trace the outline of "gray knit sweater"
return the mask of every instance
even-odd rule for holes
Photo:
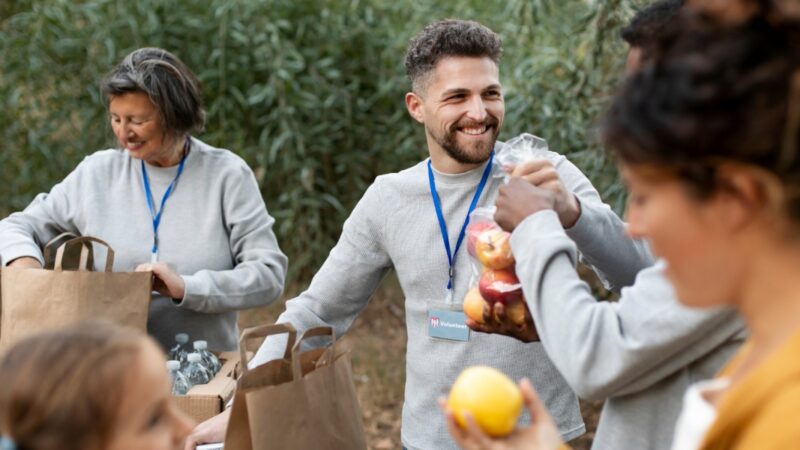
[[[540,344],[526,344],[504,336],[471,333],[468,342],[449,341],[428,337],[427,312],[430,308],[460,311],[470,280],[469,254],[462,248],[456,256],[453,302],[447,305],[444,292],[448,276],[448,264],[428,185],[427,160],[401,172],[378,177],[361,199],[344,225],[341,237],[305,292],[289,302],[277,322],[290,322],[300,331],[314,326],[331,325],[339,336],[345,333],[388,271],[394,267],[404,294],[407,334],[405,402],[402,417],[402,441],[407,448],[436,450],[456,448],[446,430],[442,413],[437,405],[437,398],[446,395],[456,376],[466,367],[479,364],[496,367],[514,379],[529,377],[552,413],[564,439],[571,439],[584,432],[576,397],[547,357]],[[462,174],[435,173],[437,189],[453,247],[484,167],[482,167]],[[638,270],[651,262],[645,250],[620,234],[608,238],[607,248],[616,248],[614,269],[605,273],[612,285],[629,285]],[[551,159],[568,188],[577,194],[582,203],[600,202],[598,194],[579,170],[562,156],[552,152],[542,152],[539,156]],[[266,340],[251,363],[255,365],[282,356],[285,338],[273,337]],[[492,206],[503,181],[491,177],[477,206]]]
[[[579,396],[586,399],[606,400],[593,444],[593,450],[669,450],[675,422],[681,409],[683,394],[690,383],[713,377],[745,338],[744,324],[733,310],[692,310],[682,306],[664,275],[665,262],[661,261],[639,273],[633,286],[623,289],[619,303],[596,302],[587,284],[578,278],[575,270],[576,256],[575,240],[581,250],[602,235],[609,241],[619,227],[596,219],[593,229],[585,229],[565,234],[555,212],[548,210],[531,215],[515,229],[511,239],[512,248],[517,261],[517,271],[544,347],[554,364]],[[603,217],[604,205],[584,203],[581,220],[585,217]]]
[[[279,297],[283,288],[287,259],[279,249],[272,227],[274,221],[268,214],[253,173],[243,160],[228,150],[214,148],[193,138],[184,170],[165,206],[159,229],[159,260],[171,264],[186,282],[185,296],[179,304],[154,293],[147,330],[164,346],[170,346],[177,332],[187,332],[192,340],[207,339],[210,350],[235,350],[238,346],[237,310],[266,305]],[[152,223],[143,187],[140,161],[119,150],[103,150],[90,155],[71,173],[47,194],[41,194],[22,212],[15,213],[0,222],[0,260],[5,264],[18,257],[29,256],[42,260],[41,245],[60,233],[67,231],[106,240],[115,250],[114,271],[132,271],[138,264],[149,262],[153,235]],[[156,204],[177,172],[177,166],[164,168],[146,165]]]

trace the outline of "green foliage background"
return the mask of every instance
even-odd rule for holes
[[[203,141],[232,150],[246,159],[256,173],[270,212],[276,217],[279,242],[289,256],[293,280],[307,280],[334,244],[349,211],[376,175],[408,167],[426,156],[423,129],[407,116],[402,98],[410,86],[404,74],[403,57],[407,41],[428,22],[448,16],[477,20],[497,31],[504,38],[505,55],[500,68],[506,96],[506,123],[500,139],[507,139],[527,130],[548,140],[550,148],[566,154],[583,169],[610,202],[619,209],[623,198],[614,170],[598,150],[591,129],[622,69],[625,49],[616,32],[631,14],[633,0],[469,0],[446,2],[431,0],[48,0],[0,0],[0,99],[5,100],[0,112],[0,217],[25,207],[36,193],[48,191],[92,151],[114,146],[98,85],[103,75],[129,52],[143,46],[159,46],[173,51],[195,71],[202,82],[209,119]]]

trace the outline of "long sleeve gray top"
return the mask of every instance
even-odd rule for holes
[[[581,250],[590,245],[607,247],[606,252],[595,247],[594,252],[609,254],[614,251],[613,236],[620,229],[596,217],[608,217],[605,205],[582,203],[582,219],[596,224],[593,228],[582,227],[566,235],[554,211],[541,211],[525,219],[512,233],[511,244],[517,263],[517,272],[543,345],[555,366],[579,396],[586,399],[606,399],[592,448],[596,450],[666,450],[670,448],[675,423],[681,408],[683,392],[693,382],[712,377],[739,346],[745,337],[744,325],[733,310],[692,310],[681,305],[664,275],[665,262],[661,261],[640,272],[633,285],[624,289],[618,302],[597,302],[588,286],[576,274],[576,243]]]
[[[207,339],[210,350],[235,350],[238,346],[237,310],[269,304],[280,296],[283,289],[287,260],[278,245],[272,228],[274,221],[268,213],[252,171],[242,159],[228,150],[214,148],[197,139],[192,139],[184,170],[164,208],[159,229],[159,260],[170,264],[185,280],[185,296],[179,303],[154,293],[150,308],[148,331],[165,347],[170,346],[177,332],[187,332],[192,340]],[[30,256],[42,261],[41,246],[62,231],[104,239],[115,251],[114,271],[132,271],[138,264],[150,262],[153,239],[152,221],[144,190],[140,161],[121,150],[103,150],[86,157],[78,167],[48,193],[38,195],[26,209],[0,221],[0,258],[5,264],[19,257]],[[158,167],[146,164],[155,203],[159,205],[164,192],[177,173],[177,167]],[[96,247],[99,256],[104,253]]]
[[[277,322],[290,322],[300,331],[311,327],[327,325],[334,327],[337,336],[345,333],[390,268],[395,268],[405,299],[407,337],[405,401],[402,416],[401,442],[409,449],[457,449],[447,433],[443,416],[436,403],[438,397],[446,395],[457,375],[466,367],[481,364],[496,367],[515,380],[529,377],[552,413],[564,439],[570,439],[584,432],[576,397],[547,357],[540,344],[525,344],[505,336],[471,333],[468,342],[451,341],[428,337],[427,310],[432,309],[462,311],[462,301],[469,287],[470,265],[468,253],[463,249],[455,255],[455,275],[453,300],[448,304],[445,292],[448,275],[448,262],[429,190],[426,160],[404,171],[378,177],[368,189],[345,223],[339,240],[305,292],[288,302]],[[436,185],[452,246],[467,214],[469,205],[483,171],[482,167],[462,174],[435,173]],[[606,275],[618,278],[609,282],[619,286],[631,281],[641,267],[650,263],[649,255],[619,232],[617,239],[619,261]],[[599,195],[579,170],[562,156],[552,152],[543,152],[540,156],[551,160],[568,188],[577,194],[582,203],[600,202]],[[269,337],[250,364],[254,366],[282,356],[286,338]],[[477,206],[492,206],[502,182],[500,178],[490,178]]]

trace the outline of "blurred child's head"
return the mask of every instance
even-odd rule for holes
[[[136,449],[163,450],[180,449],[192,423],[177,408],[170,398],[170,382],[163,353],[154,341],[142,333],[100,321],[88,321],[65,329],[35,335],[16,344],[0,359],[0,435],[13,441],[19,450],[121,450]]]

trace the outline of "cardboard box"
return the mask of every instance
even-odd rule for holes
[[[223,352],[218,356],[223,364],[221,369],[209,383],[192,387],[185,396],[172,396],[176,403],[181,409],[199,423],[208,419],[220,413],[233,396],[236,388],[236,379],[239,374],[239,366],[240,356],[239,352]]]

